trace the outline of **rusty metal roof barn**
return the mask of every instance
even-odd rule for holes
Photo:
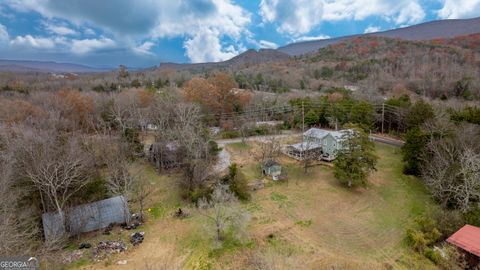
[[[96,230],[107,227],[110,223],[121,223],[126,222],[130,215],[129,209],[123,196],[117,196],[111,198],[95,202],[74,207],[69,209],[66,215],[69,234],[72,235]],[[47,240],[53,239],[60,236],[65,235],[65,230],[63,227],[58,213],[54,212],[50,212],[42,214],[42,219],[45,238]]]

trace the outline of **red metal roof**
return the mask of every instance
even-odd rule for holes
[[[468,252],[480,257],[480,228],[470,225],[466,225],[463,227],[447,239],[446,241]]]

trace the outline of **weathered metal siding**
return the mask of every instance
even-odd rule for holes
[[[69,235],[74,235],[79,233],[92,231],[107,227],[110,223],[122,223],[127,221],[130,216],[130,213],[124,197],[122,196],[117,196],[111,198],[71,208],[69,210],[65,215],[66,219],[67,228]],[[67,234],[63,228],[59,214],[55,212],[51,212],[49,213],[43,213],[42,218],[45,238],[48,240],[57,237]]]

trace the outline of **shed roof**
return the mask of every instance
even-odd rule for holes
[[[480,228],[475,226],[469,225],[467,224],[451,236],[445,241],[456,246],[470,253],[480,257]]]
[[[270,160],[265,161],[263,165],[265,168],[274,166],[276,165],[280,165],[279,163],[273,160],[269,159]]]
[[[77,206],[72,208],[65,214],[68,221],[69,231],[72,235],[84,232],[92,231],[107,227],[111,223],[122,223],[126,221],[130,213],[124,197],[122,196],[118,196],[95,202]],[[42,215],[43,226],[45,237],[48,240],[66,234],[61,222],[59,214],[55,212],[49,212]]]

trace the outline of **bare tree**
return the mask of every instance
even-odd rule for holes
[[[455,200],[459,206],[460,209],[465,212],[469,210],[471,206],[472,202],[480,200],[480,154],[476,153],[471,149],[466,148],[460,156],[459,162],[460,162],[459,174],[462,179],[462,184],[457,186],[451,187],[453,188],[452,192]]]
[[[55,209],[64,225],[66,221],[64,211],[70,199],[80,191],[84,186],[88,184],[93,170],[90,156],[82,149],[79,139],[74,137],[64,142],[57,140],[56,134],[52,132],[42,132],[35,130],[18,143],[18,149],[21,149],[22,155],[20,162],[23,169],[23,174],[35,187],[39,192],[41,196],[45,212],[50,208]]]
[[[263,163],[269,160],[271,160],[275,161],[280,156],[281,152],[281,145],[279,139],[274,135],[268,137],[261,141],[260,140],[259,150],[254,153],[254,155],[259,162]]]
[[[308,171],[308,168],[314,160],[319,160],[321,155],[321,151],[320,149],[314,140],[314,139],[309,136],[303,136],[302,147],[303,156],[302,157],[302,163],[304,170],[305,175]]]
[[[131,194],[132,192],[132,199],[139,203],[139,211],[142,222],[144,221],[144,214],[145,204],[146,200],[151,193],[152,191],[149,187],[149,183],[147,179],[140,174],[135,178],[135,180],[133,183],[132,189]]]
[[[472,206],[472,203],[480,199],[480,150],[478,146],[478,130],[467,127],[462,127],[461,132],[457,132],[453,137],[449,137],[433,139],[427,144],[426,152],[422,157],[422,176],[432,195],[444,205],[451,204],[466,213]]]
[[[244,211],[242,210],[238,200],[233,193],[229,190],[228,186],[217,184],[210,199],[203,198],[199,201],[198,206],[201,214],[209,219],[213,225],[216,240],[220,241],[224,240],[225,232],[229,229],[235,230],[236,234],[239,236],[245,232],[245,227],[249,219],[249,215]]]
[[[38,228],[34,219],[32,213],[29,209],[22,209],[18,206],[22,197],[21,191],[15,185],[15,156],[12,147],[9,147],[10,143],[7,139],[0,134],[0,216],[2,217],[0,220],[0,254],[25,254],[31,251],[33,246],[27,244],[29,239],[31,239],[38,234]],[[0,130],[5,128],[0,125]]]

